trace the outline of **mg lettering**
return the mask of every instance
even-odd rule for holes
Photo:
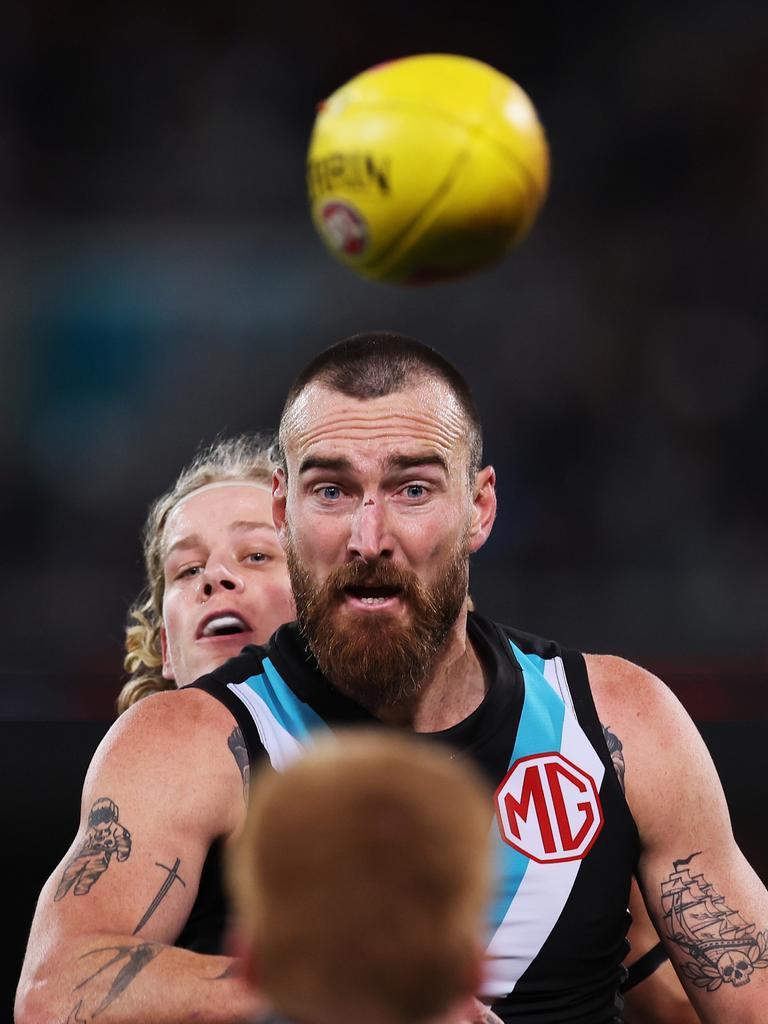
[[[592,777],[557,751],[521,757],[512,765],[495,795],[496,816],[501,835],[504,841],[530,858],[541,863],[577,860],[586,856],[601,830],[603,823],[602,809],[596,785]]]

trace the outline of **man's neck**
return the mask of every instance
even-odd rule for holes
[[[447,729],[465,720],[481,703],[488,689],[488,685],[482,664],[469,638],[467,631],[467,613],[465,607],[454,624],[448,637],[417,695],[407,701],[371,709],[373,714],[385,723],[407,727],[416,732],[435,732]]]

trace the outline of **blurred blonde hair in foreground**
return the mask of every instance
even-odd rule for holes
[[[124,666],[129,676],[118,697],[117,708],[119,715],[143,697],[155,692],[176,688],[174,681],[163,679],[161,634],[164,589],[164,531],[169,515],[181,500],[204,485],[225,481],[240,480],[261,483],[270,488],[275,461],[272,456],[274,437],[264,434],[245,434],[217,441],[200,449],[189,465],[183,468],[172,487],[151,504],[143,532],[143,548],[146,577],[146,587],[129,610],[126,628]]]
[[[228,858],[228,880],[235,907],[237,935],[244,947],[249,979],[277,1013],[307,1024],[338,1024],[341,1020],[369,1024],[414,1024],[449,1019],[480,986],[483,918],[489,893],[490,844],[490,805],[487,791],[472,765],[449,758],[447,751],[416,737],[355,729],[321,741],[281,774],[267,766],[254,780],[246,826]]]

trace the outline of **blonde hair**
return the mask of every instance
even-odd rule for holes
[[[255,778],[245,827],[227,858],[227,879],[242,937],[252,952],[258,987],[278,1014],[315,1024],[333,1024],[343,1019],[370,1024],[416,1024],[444,1015],[479,984],[483,923],[489,893],[491,805],[488,792],[470,762],[451,760],[446,750],[415,736],[351,729],[319,742],[280,774],[265,766]]]
[[[252,481],[270,485],[275,464],[273,437],[261,434],[245,435],[219,440],[199,450],[191,463],[182,470],[172,487],[151,505],[143,533],[143,548],[146,576],[145,588],[129,610],[124,643],[124,667],[129,676],[117,699],[117,710],[120,715],[130,706],[151,693],[176,688],[174,681],[163,679],[161,633],[164,590],[163,541],[164,529],[171,512],[182,499],[203,486],[224,481]]]

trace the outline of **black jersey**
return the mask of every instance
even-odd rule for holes
[[[639,850],[638,833],[613,767],[589,687],[583,656],[470,613],[467,631],[484,668],[489,691],[470,717],[445,731],[425,735],[473,761],[487,777],[495,792],[488,816],[495,850],[496,879],[493,902],[489,909],[485,979],[481,995],[504,1021],[537,1024],[611,1024],[620,1020],[622,963],[627,951],[628,893]],[[267,759],[279,772],[320,735],[351,725],[385,726],[324,679],[294,624],[281,627],[265,646],[252,646],[194,684],[226,704],[243,732],[253,769]]]

